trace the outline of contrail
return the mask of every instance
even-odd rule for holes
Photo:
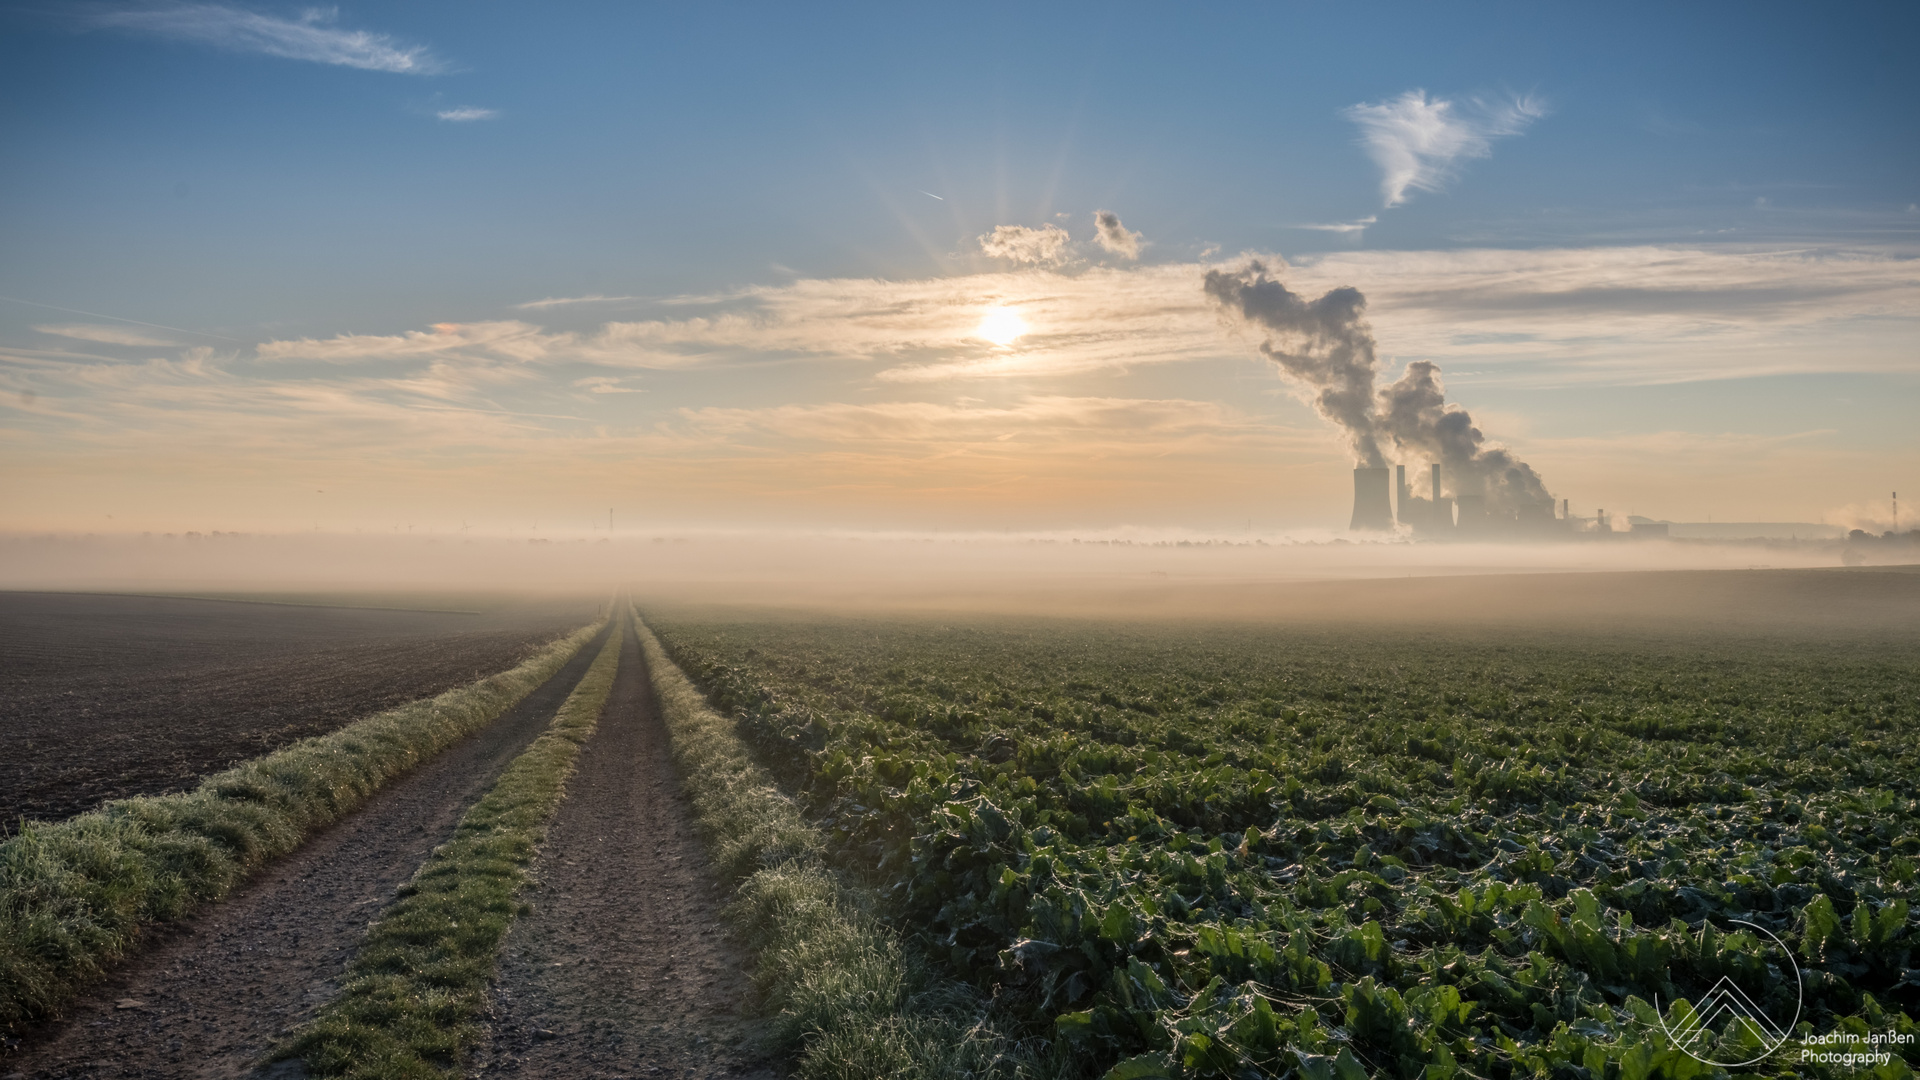
[[[173,327],[97,313],[67,308],[6,296],[0,296],[0,300],[62,312],[161,329],[232,342],[245,345],[249,343],[238,339],[204,332]]]
[[[921,193],[940,201],[945,201],[943,197],[934,194],[917,188]]]

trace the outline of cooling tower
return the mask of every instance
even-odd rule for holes
[[[1461,534],[1476,534],[1488,531],[1491,523],[1486,511],[1484,496],[1462,495],[1456,497],[1455,502],[1458,508],[1458,520],[1456,528]]]
[[[1389,489],[1390,473],[1386,467],[1359,467],[1354,470],[1354,507],[1350,530],[1390,531],[1395,527]]]
[[[1431,479],[1430,502],[1426,527],[1429,532],[1442,534],[1449,533],[1455,528],[1453,502],[1442,496],[1441,467],[1439,463],[1433,463],[1431,467]]]

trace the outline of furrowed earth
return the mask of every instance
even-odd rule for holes
[[[8,749],[0,757],[0,820],[10,832],[19,819],[57,820],[94,807],[107,799],[188,789],[203,775],[407,701],[429,696],[514,665],[540,645],[590,619],[595,600],[503,602],[495,599],[484,612],[418,611],[119,595],[0,592],[0,727]]]

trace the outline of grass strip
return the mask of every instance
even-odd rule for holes
[[[933,975],[873,913],[870,898],[826,865],[824,839],[754,759],[731,721],[715,712],[636,614],[635,623],[695,818],[724,882],[734,890],[727,913],[756,957],[755,981],[772,1015],[771,1036],[792,1061],[797,1080],[854,1080],[858,1078],[1022,1078],[1053,1073],[989,1022],[986,1005],[971,988]]]
[[[305,739],[210,777],[192,792],[117,800],[59,823],[23,823],[19,833],[0,844],[0,1030],[14,1032],[55,1010],[130,951],[145,926],[180,917],[202,904],[218,900],[260,867],[298,847],[314,831],[361,805],[381,786],[493,721],[560,670],[604,626],[604,620],[553,642],[514,668],[456,689],[371,716],[325,736]]]
[[[490,790],[462,818],[449,842],[438,846],[372,927],[351,964],[342,990],[276,1054],[276,1058],[303,1058],[310,1075],[388,1080],[455,1075],[461,1050],[473,1041],[501,944],[521,906],[517,899],[537,847],[559,805],[582,745],[592,736],[616,675],[622,637],[617,626],[583,679],[561,707],[552,725],[506,768]]]

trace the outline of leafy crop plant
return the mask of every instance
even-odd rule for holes
[[[1910,650],[1705,638],[1656,642],[1577,635],[1181,626],[755,618],[687,612],[649,614],[670,654],[736,724],[826,835],[832,860],[862,880],[922,952],[976,986],[1001,1016],[1083,1076],[1576,1077],[1604,1080],[1718,1075],[1753,1036],[1737,1023],[1687,1048],[1668,1036],[1724,977],[1795,1040],[1752,1066],[1764,1075],[1854,1075],[1854,1068],[1802,1060],[1798,1040],[1835,1031],[1891,1036],[1880,1075],[1908,1075],[1920,1002],[1912,908],[1920,846],[1920,671]]]

